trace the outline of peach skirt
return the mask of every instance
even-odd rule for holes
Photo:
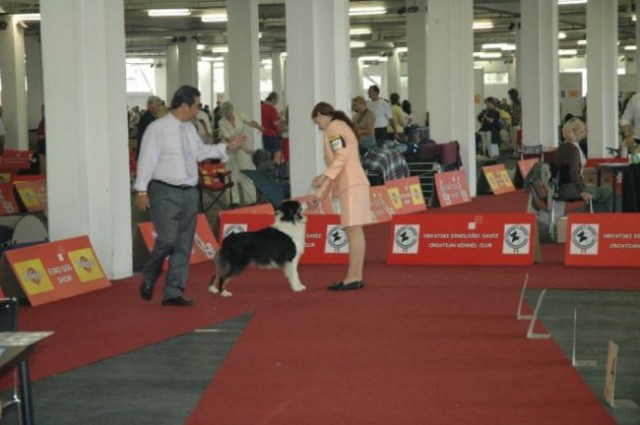
[[[369,186],[363,185],[349,187],[338,196],[340,208],[341,225],[344,227],[356,226],[370,224],[373,222],[371,216],[369,194]]]

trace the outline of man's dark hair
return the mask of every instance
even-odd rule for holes
[[[380,92],[380,90],[378,86],[376,85],[371,85],[369,88],[373,90],[376,94],[379,94]]]
[[[182,103],[186,103],[188,106],[192,106],[195,102],[195,98],[201,96],[200,91],[196,88],[192,86],[187,85],[183,85],[176,91],[172,99],[171,104],[171,109],[175,109],[179,108]]]

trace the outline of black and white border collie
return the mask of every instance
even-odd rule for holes
[[[225,297],[229,297],[233,294],[226,289],[230,279],[242,273],[251,263],[261,268],[280,268],[287,278],[293,291],[298,292],[307,289],[299,280],[297,267],[304,250],[305,240],[306,218],[304,213],[309,205],[293,200],[283,201],[276,214],[275,223],[271,226],[257,231],[234,233],[226,237],[215,256],[216,273],[210,281],[209,292]]]

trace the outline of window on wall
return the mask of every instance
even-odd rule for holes
[[[488,85],[489,84],[509,84],[509,78],[507,72],[484,72],[484,84]]]
[[[126,88],[128,93],[153,93],[155,90],[155,75],[154,68],[152,68],[150,64],[126,64]]]

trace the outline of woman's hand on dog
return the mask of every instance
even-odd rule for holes
[[[314,177],[314,179],[312,181],[312,186],[316,188],[320,188],[327,178],[325,175],[321,175]]]
[[[310,208],[314,208],[318,206],[320,203],[320,198],[316,196],[312,196],[312,197],[309,202],[309,206]]]

